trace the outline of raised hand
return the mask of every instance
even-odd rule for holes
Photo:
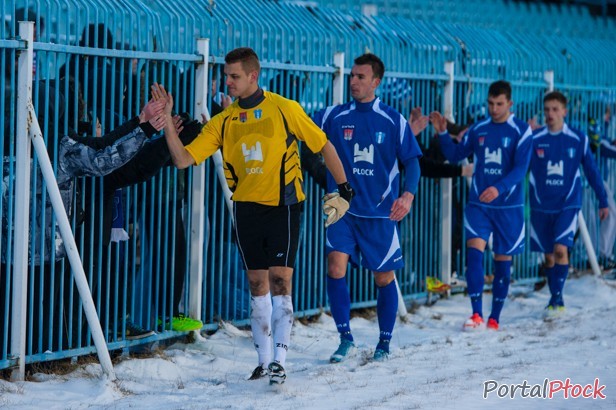
[[[165,105],[164,101],[158,101],[151,99],[144,107],[139,116],[139,118],[141,123],[150,121],[164,113],[164,109]]]
[[[417,106],[412,109],[408,120],[409,120],[410,123],[419,119],[422,115],[422,108],[421,106]]]
[[[182,118],[178,115],[176,115],[173,117],[173,121],[175,129],[178,135],[179,134],[180,134],[184,127],[183,126],[183,122]]]
[[[416,137],[418,135],[427,127],[429,120],[428,116],[426,116],[420,115],[418,118],[411,121],[410,126],[413,133]]]
[[[156,101],[164,101],[165,105],[164,106],[164,111],[167,115],[171,115],[172,109],[174,104],[172,95],[165,90],[164,86],[157,83],[154,83],[151,88],[152,99]]]
[[[533,131],[541,127],[541,126],[538,122],[536,116],[528,120],[528,123],[531,128]]]
[[[166,123],[166,115],[162,114],[158,116],[149,120],[149,123],[158,131],[162,130],[164,127]]]
[[[432,111],[434,112],[431,112],[429,117],[432,124],[435,129],[438,133],[442,133],[446,131],[447,129],[447,122],[446,118],[436,111]]]
[[[233,103],[233,102],[232,98],[228,95],[223,95],[221,102],[221,105],[223,109],[227,108],[227,107]]]

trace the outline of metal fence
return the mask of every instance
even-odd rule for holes
[[[382,56],[388,71],[378,95],[406,116],[412,107],[421,106],[424,112],[449,109],[444,102],[448,86],[453,91],[451,116],[461,125],[487,115],[485,101],[489,82],[503,78],[513,82],[514,113],[525,120],[535,118],[542,123],[542,96],[548,87],[544,73],[553,71],[555,87],[566,92],[571,100],[569,121],[585,131],[591,119],[603,119],[616,103],[616,80],[612,75],[616,61],[616,42],[610,40],[569,38],[466,26],[451,22],[432,22],[385,15],[365,16],[356,10],[332,9],[303,4],[256,0],[249,5],[235,0],[216,2],[190,0],[182,2],[105,0],[99,1],[64,0],[56,2],[30,1],[28,19],[36,22],[33,100],[53,164],[57,166],[57,143],[71,128],[89,136],[96,131],[96,118],[107,132],[138,113],[148,97],[149,83],[160,81],[174,94],[178,111],[196,115],[197,70],[204,57],[196,54],[198,37],[210,38],[207,90],[224,92],[220,74],[225,52],[244,44],[255,48],[263,63],[260,85],[300,102],[309,114],[334,102],[333,79],[339,68],[334,61],[335,52],[344,51],[344,77],[348,76],[354,57],[368,50]],[[158,321],[189,310],[192,266],[193,170],[183,172],[166,165],[151,179],[108,194],[108,178],[80,178],[70,217],[99,317],[111,349],[123,349],[143,342],[125,340],[126,318],[144,327],[159,330],[159,334],[146,342],[176,336],[175,332],[160,330]],[[33,225],[30,248],[45,257],[29,263],[27,362],[34,362],[70,357],[94,351],[68,262],[54,255],[51,244]],[[422,178],[412,213],[401,223],[401,239],[407,268],[396,273],[405,298],[425,296],[425,277],[442,275],[450,267],[462,276],[464,269],[464,234],[460,226],[466,195],[466,181],[454,178],[453,213],[442,215],[443,189],[449,181]],[[204,233],[200,318],[211,329],[222,319],[246,324],[249,315],[248,285],[232,237],[231,222],[212,163],[205,163]],[[14,158],[17,54],[26,46],[16,35],[16,11],[24,2],[3,0],[0,9],[5,22],[0,40],[0,64],[5,74],[0,80],[4,116],[0,118],[3,135],[3,192],[8,193],[0,208],[2,261],[0,280],[0,369],[14,366],[17,360],[10,343],[13,220],[16,204],[14,200]],[[309,315],[327,308],[325,284],[326,261],[320,201],[323,191],[308,177],[304,180],[308,198],[302,220],[302,232],[293,286],[296,315]],[[376,290],[370,273],[362,269],[351,269],[349,279],[354,307],[375,305]],[[124,218],[116,224],[130,235],[128,241],[109,243],[105,233],[109,222],[103,215],[110,197]],[[535,281],[540,260],[528,250],[514,260],[514,279]],[[46,187],[34,172],[31,215],[39,214],[47,200]],[[586,264],[584,250],[577,244],[573,260],[578,268]],[[601,162],[606,179],[613,185],[616,178],[609,162]],[[428,148],[433,133],[430,128],[417,137]],[[453,219],[453,234],[442,231],[444,217]],[[607,138],[615,138],[612,118],[603,128]],[[443,261],[444,247],[451,249],[450,261]],[[452,78],[445,69],[446,62],[453,62]],[[486,260],[487,273],[492,263]]]

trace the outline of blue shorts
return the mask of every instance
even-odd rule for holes
[[[579,209],[567,209],[557,213],[549,213],[531,210],[531,250],[544,253],[553,253],[555,244],[560,244],[569,248],[574,246],[574,236],[577,229]]]
[[[475,204],[470,203],[466,205],[465,214],[465,230],[467,239],[480,238],[488,242],[490,234],[493,234],[493,253],[501,255],[513,255],[520,254],[523,250],[525,243],[525,232],[524,211],[523,207],[503,208],[491,208],[479,206]]]
[[[341,252],[349,255],[352,263],[362,266],[374,272],[387,272],[405,267],[400,246],[397,222],[382,218],[364,218],[346,214],[343,218],[328,228],[326,232],[326,249],[328,254],[333,251]]]

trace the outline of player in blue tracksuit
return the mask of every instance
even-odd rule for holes
[[[399,113],[383,103],[375,95],[376,88],[380,85],[385,69],[381,60],[373,54],[365,54],[355,59],[350,82],[352,101],[342,105],[329,107],[316,113],[313,119],[325,132],[336,149],[344,167],[349,183],[358,189],[349,210],[339,222],[328,227],[327,232],[328,272],[327,287],[331,310],[340,336],[340,346],[329,360],[334,363],[345,359],[354,346],[350,326],[350,297],[345,278],[349,257],[353,263],[362,265],[373,272],[378,291],[377,310],[380,332],[379,341],[374,354],[374,360],[383,360],[387,358],[398,306],[397,290],[394,280],[394,270],[404,267],[397,224],[410,210],[418,184],[420,171],[418,159],[422,154],[405,118]],[[406,171],[403,191],[400,195],[400,173],[399,164],[403,164]],[[328,173],[328,186],[335,190],[336,184]]]
[[[446,130],[446,120],[439,112],[432,112],[430,117],[439,137],[444,156],[451,162],[457,162],[473,154],[475,167],[467,206],[465,210],[465,228],[467,240],[467,267],[466,276],[473,314],[464,324],[464,330],[483,329],[484,325],[482,309],[482,295],[484,283],[483,254],[490,235],[493,234],[494,272],[492,310],[487,323],[488,328],[497,330],[501,311],[508,292],[512,256],[522,252],[524,244],[524,191],[522,183],[528,168],[531,146],[531,131],[529,125],[511,115],[511,85],[505,81],[496,81],[490,85],[488,93],[488,108],[490,117],[473,125],[459,144],[455,145]]]
[[[555,91],[547,94],[544,98],[544,113],[547,126],[535,130],[532,138],[533,148],[531,155],[530,169],[531,241],[531,250],[545,253],[546,274],[551,296],[546,312],[546,316],[553,316],[562,312],[564,308],[562,292],[568,272],[568,250],[573,244],[574,235],[577,229],[577,216],[582,204],[582,185],[580,171],[580,164],[588,181],[599,199],[599,215],[602,220],[608,215],[608,202],[602,179],[596,166],[589,144],[589,137],[577,129],[570,128],[564,120],[567,113],[567,99],[562,93]]]

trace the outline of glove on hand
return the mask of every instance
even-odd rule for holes
[[[327,218],[325,222],[325,227],[327,227],[341,219],[348,210],[350,206],[350,202],[353,196],[355,195],[353,190],[347,182],[339,185],[339,192],[334,192],[327,194],[323,197],[323,211]]]

